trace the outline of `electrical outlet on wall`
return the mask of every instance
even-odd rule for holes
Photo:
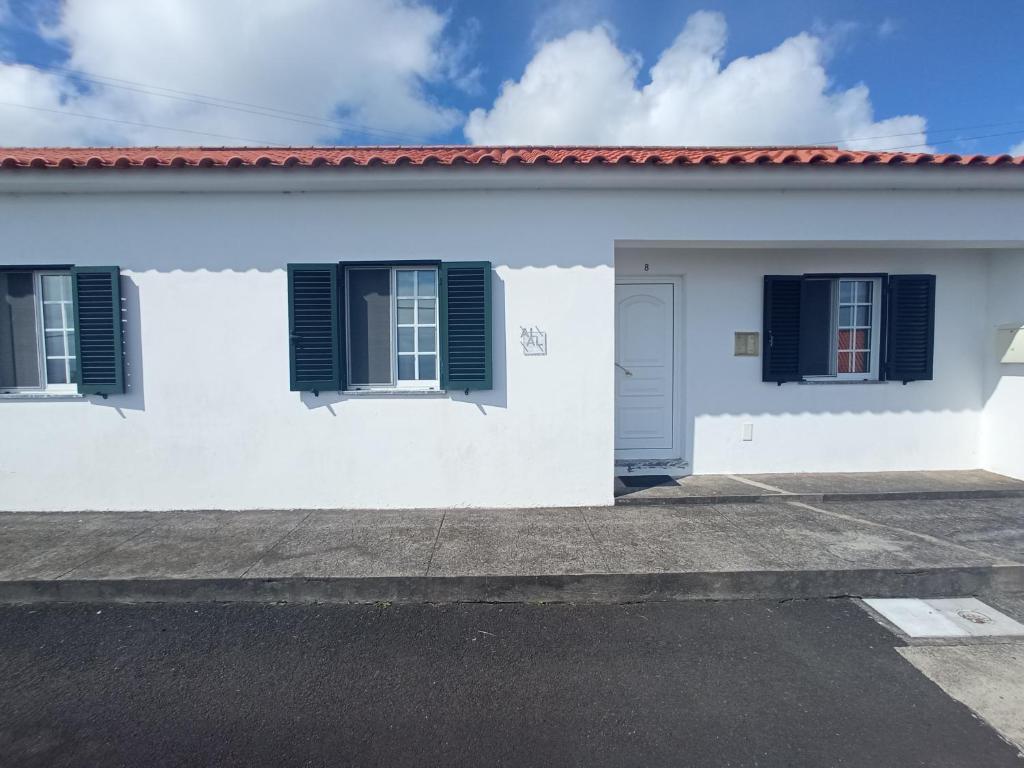
[[[753,441],[753,423],[744,423],[742,426],[742,441]]]

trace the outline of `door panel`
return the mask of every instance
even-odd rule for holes
[[[616,415],[616,449],[638,458],[671,458],[674,445],[675,414],[674,409],[675,286],[671,283],[640,283],[616,285]]]

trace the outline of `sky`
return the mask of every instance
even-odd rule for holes
[[[1023,0],[987,0],[983,3],[942,0],[721,0],[187,0],[0,0],[0,146],[175,145],[491,144],[833,145],[859,149],[1024,155],[1024,60],[1018,38],[1024,17]]]

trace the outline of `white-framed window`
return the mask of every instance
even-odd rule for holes
[[[74,392],[77,367],[72,286],[70,272],[59,270],[0,270],[0,393],[43,391],[50,392]]]
[[[352,390],[383,389],[414,390],[439,390],[438,287],[438,269],[433,266],[346,266],[345,277],[346,378],[347,388]]]
[[[850,275],[832,279],[831,342],[831,370],[827,375],[805,377],[810,380],[832,379],[853,381],[878,380],[880,368],[880,331],[882,283],[881,278]]]

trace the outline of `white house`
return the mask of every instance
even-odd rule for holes
[[[482,507],[610,504],[615,472],[740,473],[984,468],[1024,479],[1024,158],[877,154],[822,148],[723,149],[534,147],[270,149],[0,149],[0,508],[17,510]]]

